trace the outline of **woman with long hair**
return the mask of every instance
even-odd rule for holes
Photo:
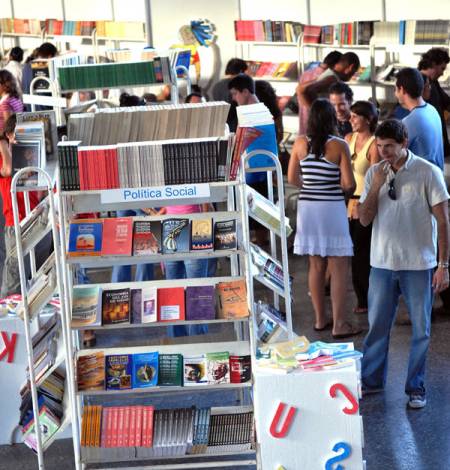
[[[8,71],[4,69],[0,71],[0,133],[3,133],[6,121],[12,114],[24,111],[23,110],[23,104],[20,98],[15,77]]]
[[[356,188],[354,193],[349,199],[347,212],[350,226],[350,231],[354,248],[354,255],[352,259],[352,278],[354,290],[357,298],[357,304],[353,311],[357,313],[367,313],[368,304],[367,299],[370,269],[370,251],[372,226],[363,226],[359,221],[358,208],[358,200],[364,189],[365,175],[370,166],[380,161],[374,135],[378,120],[378,112],[374,105],[367,101],[357,101],[351,107],[350,121],[353,131],[345,137],[350,147],[352,169],[356,182]]]
[[[355,188],[355,181],[352,170],[348,145],[341,138],[337,137],[337,121],[334,108],[327,99],[318,99],[313,102],[308,120],[307,135],[298,137],[291,155],[288,171],[288,183],[300,186],[301,190],[298,203],[296,236],[294,246],[294,253],[309,256],[309,287],[315,313],[315,331],[321,331],[332,327],[332,334],[335,339],[350,337],[361,332],[345,320],[345,304],[349,259],[353,252],[346,212],[345,195],[350,196]],[[328,264],[331,275],[331,296],[333,319],[332,323],[327,320],[325,309],[325,273]]]

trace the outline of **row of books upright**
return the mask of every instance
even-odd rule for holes
[[[193,355],[171,354],[163,354],[156,351],[134,354],[124,354],[106,355],[102,352],[80,355],[77,359],[77,384],[79,392],[112,391],[120,391],[156,387],[216,385],[233,383],[237,384],[249,382],[251,378],[251,360],[249,355],[232,355],[227,351],[213,352],[204,354],[200,353]]]
[[[80,147],[81,141],[66,141],[58,144],[58,153],[61,187],[63,191],[115,189],[122,188],[140,188],[178,184],[218,182],[225,180],[229,140],[216,138],[199,138],[184,142],[179,140],[161,141],[98,146]]]
[[[50,19],[42,20],[32,19],[2,18],[0,21],[0,26],[2,33],[32,34],[40,34],[45,31],[49,35],[75,35],[90,36],[95,29],[98,37],[145,39],[145,25],[141,22],[94,21],[75,21]]]
[[[202,454],[251,450],[253,443],[253,412],[250,407],[222,408],[191,408],[157,409],[150,405],[137,405],[133,406],[85,406],[83,410],[81,441],[83,459],[100,459],[115,454],[119,457],[130,459],[141,457],[173,457],[191,454]]]
[[[441,45],[446,45],[450,38],[450,21],[446,20],[437,20],[433,21],[421,20],[409,20],[397,22],[377,22],[374,26],[375,43],[380,44],[400,44],[411,45],[418,44]]]
[[[237,41],[256,41],[279,42],[290,42],[295,43],[302,32],[304,27],[299,22],[285,21],[274,21],[268,20],[264,21],[254,20],[237,20],[234,22],[235,28],[235,37]]]
[[[63,404],[65,381],[65,377],[62,371],[58,370],[52,373],[37,389],[38,399],[39,417],[41,437],[43,445],[58,431],[62,423],[64,411]],[[32,404],[31,389],[28,381],[20,391],[21,400],[19,425],[21,426],[24,442],[30,448],[37,452],[37,439],[35,429],[35,423]]]
[[[195,286],[158,288],[150,286],[139,288],[102,289],[98,286],[87,287],[75,286],[73,292],[71,325],[73,328],[111,325],[144,324],[162,322],[226,319],[236,319],[245,318],[249,316],[247,301],[245,281],[241,280],[219,282],[216,286]]]
[[[247,61],[248,68],[246,73],[256,78],[262,78],[266,77],[277,78],[285,78],[295,80],[298,78],[298,71],[297,62],[286,62],[276,63],[272,62],[252,61]]]
[[[357,45],[369,45],[372,36],[374,32],[374,21],[363,21],[361,22],[354,22],[323,26],[321,32],[320,42],[324,44]]]
[[[172,71],[170,65],[170,61],[168,57],[156,57],[152,60],[135,62],[117,63],[89,64],[66,67],[59,67],[57,70],[60,87],[62,92],[72,90],[108,88],[122,86],[146,85],[154,83],[171,83],[172,75]]]

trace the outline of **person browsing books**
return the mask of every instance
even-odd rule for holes
[[[9,71],[2,69],[4,70],[0,70],[0,134],[4,132],[6,122],[11,115],[15,113],[22,112],[24,107],[19,95],[16,81],[13,75]]]
[[[20,96],[22,95],[22,78],[23,66],[22,64],[24,53],[23,49],[17,46],[11,49],[8,57],[9,59],[7,65],[3,68],[9,71],[14,77],[16,81],[18,91]]]
[[[0,296],[3,298],[9,295],[20,293],[20,281],[17,256],[14,248],[15,244],[14,218],[12,205],[11,186],[13,170],[13,163],[11,153],[10,144],[14,142],[15,136],[16,115],[12,113],[5,123],[3,136],[0,140],[0,191],[3,207],[3,214],[5,221],[5,226],[4,233],[6,257],[3,267],[3,276]],[[23,193],[18,193],[17,197],[18,199],[19,216],[21,220],[25,217],[25,210]],[[29,192],[30,204],[31,210],[39,203],[37,192]]]

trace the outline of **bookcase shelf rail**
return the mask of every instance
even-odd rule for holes
[[[139,466],[139,470],[196,470],[202,468],[230,468],[234,470],[240,467],[244,467],[253,466],[257,464],[256,460],[250,460],[242,460],[206,462],[185,463],[177,464],[154,465],[148,466]],[[110,467],[95,467],[99,470],[111,470]],[[137,467],[119,467],[123,470],[132,470]],[[167,457],[163,457],[159,460],[163,460]]]

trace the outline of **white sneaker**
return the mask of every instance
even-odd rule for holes
[[[425,394],[410,394],[409,396],[408,407],[414,409],[420,409],[426,406],[427,401],[426,398]]]

